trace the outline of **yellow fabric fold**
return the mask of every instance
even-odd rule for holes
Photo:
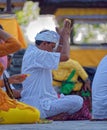
[[[57,70],[53,70],[52,72],[53,76],[53,86],[59,86],[60,87],[61,86],[61,82],[54,81],[57,80],[62,81],[66,80],[74,68],[76,71],[76,72],[73,78],[72,79],[73,82],[77,82],[75,84],[75,86],[73,90],[75,91],[79,91],[81,88],[83,84],[83,83],[78,81],[78,79],[79,75],[84,82],[88,77],[87,73],[85,71],[81,65],[79,64],[80,63],[74,60],[70,59],[68,61],[64,62],[60,62],[60,63]]]
[[[22,31],[16,19],[14,18],[0,18],[0,24],[3,26],[4,30],[11,34],[18,40],[21,42],[21,46],[22,48],[26,48],[27,47],[27,43],[26,42]]]

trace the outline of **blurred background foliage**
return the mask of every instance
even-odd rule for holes
[[[25,3],[22,10],[19,10],[15,11],[16,17],[18,21],[19,24],[22,25],[26,25],[31,21],[37,18],[39,14],[40,9],[37,2],[28,1],[26,2]]]
[[[83,21],[83,23],[74,23],[73,28],[72,36],[71,39],[72,43],[70,44],[103,44],[107,43],[107,23],[93,23],[95,24],[86,22]],[[40,13],[39,15],[40,10],[38,2],[33,2],[29,0],[27,0],[24,4],[23,8],[21,9],[23,10],[15,10],[14,12],[16,15],[17,20],[20,25],[23,26],[27,26],[31,21],[35,20],[39,17]],[[63,22],[63,18],[62,20],[58,21],[59,26],[61,27]]]

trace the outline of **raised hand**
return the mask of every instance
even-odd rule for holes
[[[63,27],[61,28],[56,28],[56,30],[60,36],[60,43],[62,44],[66,43],[64,42],[69,40],[69,39],[72,28],[71,25],[71,20],[67,19],[65,19],[63,25]]]

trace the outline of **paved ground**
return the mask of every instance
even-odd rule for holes
[[[107,130],[107,121],[93,121],[95,122],[87,121],[63,121],[65,122],[61,121],[55,121],[57,122],[53,121],[55,122],[48,124],[26,124],[20,125],[22,124],[16,125],[0,125],[0,130]]]

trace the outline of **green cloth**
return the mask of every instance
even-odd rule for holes
[[[72,79],[74,76],[76,72],[76,70],[73,70],[65,81],[62,82],[62,86],[60,88],[60,93],[66,94],[66,95],[70,94],[73,89],[75,85],[75,82],[72,81]]]
[[[81,93],[82,97],[90,97],[90,95],[91,95],[89,91],[82,91]]]

